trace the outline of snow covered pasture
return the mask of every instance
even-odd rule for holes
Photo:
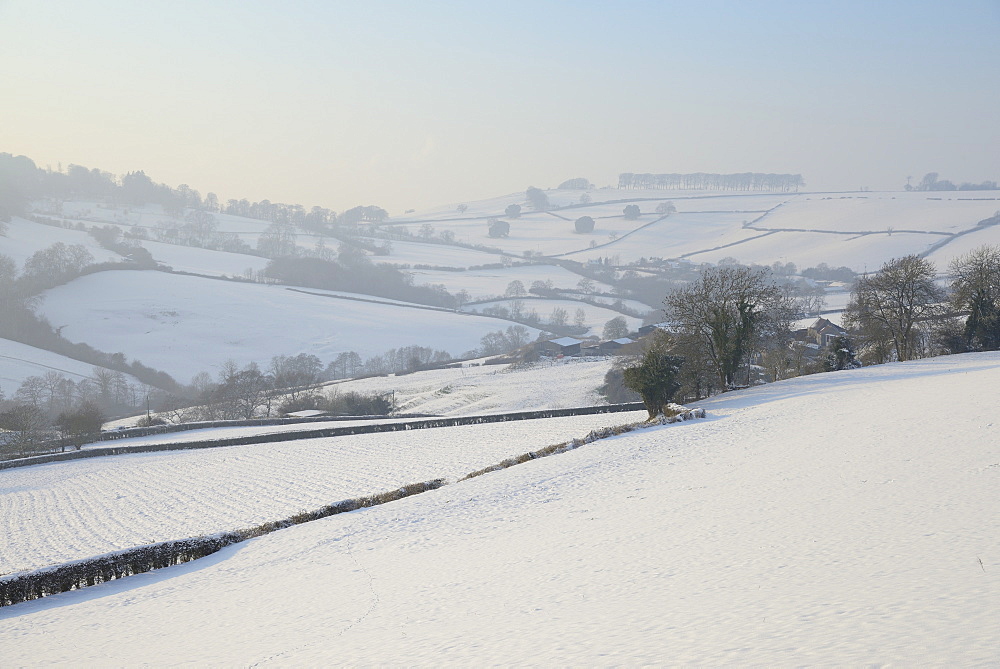
[[[84,232],[41,224],[14,216],[7,225],[6,236],[0,236],[0,253],[13,259],[19,270],[23,269],[24,262],[34,254],[59,242],[68,245],[82,245],[93,257],[95,262],[121,262],[122,257],[99,246],[92,236]]]
[[[67,376],[76,382],[92,376],[95,366],[48,351],[9,340],[0,338],[0,389],[10,399],[24,380],[32,376],[43,376],[47,373],[54,372]]]
[[[415,344],[446,350],[455,355],[477,347],[483,335],[510,325],[505,321],[473,315],[395,305],[336,299],[288,290],[283,287],[225,281],[147,271],[119,271],[88,275],[46,292],[40,311],[72,341],[84,341],[104,351],[119,351],[150,366],[166,371],[184,383],[200,371],[214,372],[228,358],[242,365],[254,360],[263,366],[275,355],[315,354],[326,363],[344,351],[355,351],[363,357],[380,354],[392,348]],[[539,332],[529,328],[532,339]]]
[[[267,265],[268,259],[250,255],[205,249],[153,241],[143,241],[142,246],[146,248],[155,260],[178,271],[207,276],[243,276],[248,268],[260,273]]]
[[[636,262],[643,258],[679,258],[713,249],[723,249],[760,236],[764,233],[743,227],[743,222],[754,219],[756,214],[734,213],[679,213],[660,219],[648,219],[635,226],[635,230],[619,236],[621,238],[611,241],[606,238],[597,240],[600,246],[591,249],[575,250],[560,257],[579,262],[609,258],[623,264]]]
[[[630,331],[635,331],[642,326],[642,318],[626,316],[615,310],[575,300],[525,297],[505,299],[467,305],[462,310],[472,313],[483,313],[491,307],[500,307],[510,310],[515,303],[519,304],[523,313],[528,314],[535,311],[543,322],[547,322],[555,309],[562,309],[568,314],[567,323],[575,323],[576,310],[583,310],[585,317],[582,324],[589,329],[588,335],[600,336],[604,325],[610,320],[620,316],[624,318]],[[650,307],[645,307],[642,312],[651,311]]]
[[[376,393],[393,392],[400,413],[422,413],[444,416],[478,415],[492,413],[568,408],[607,404],[597,391],[611,364],[611,359],[565,358],[560,360],[544,359],[527,368],[518,368],[507,365],[483,365],[423,371],[408,375],[367,378],[335,383],[329,386],[343,392]]]
[[[105,457],[0,471],[0,535],[8,538],[0,547],[0,574],[52,565],[139,545],[249,527],[318,508],[337,501],[391,490],[403,485],[435,478],[454,479],[512,456],[585,435],[591,429],[641,420],[646,412],[632,412],[346,436],[266,444]],[[307,424],[298,429],[318,428],[319,424]],[[180,441],[189,435],[172,435]]]
[[[413,241],[405,241],[391,240],[389,255],[372,255],[368,258],[376,264],[405,265],[409,266],[422,265],[437,267],[452,267],[463,268],[500,263],[504,256],[493,253],[451,245]],[[385,246],[385,240],[369,239],[367,241],[377,246]]]
[[[415,283],[432,285],[439,284],[444,285],[449,292],[454,293],[464,290],[470,293],[473,300],[503,295],[511,281],[520,280],[525,290],[529,290],[534,281],[551,281],[555,289],[575,289],[583,277],[562,267],[553,265],[523,265],[502,268],[470,270],[461,272],[434,270],[407,270],[414,278]],[[592,282],[595,290],[611,293],[613,287],[603,282]]]
[[[699,664],[704,665],[992,665],[1000,662],[995,630],[1000,614],[1000,511],[995,504],[1000,475],[996,414],[1000,353],[954,356],[799,378],[705,401],[710,418],[635,432],[371,509],[330,517],[246,542],[195,562],[0,610],[3,664],[206,665],[471,665],[502,664],[577,665]],[[162,507],[191,515],[197,504],[186,498]]]

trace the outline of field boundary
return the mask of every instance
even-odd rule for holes
[[[313,511],[299,513],[282,520],[267,522],[251,528],[140,546],[26,572],[19,572],[0,576],[0,607],[8,606],[188,562],[216,553],[226,547],[297,525],[339,514],[380,505],[447,486],[447,479],[438,478],[380,493],[340,501]],[[540,458],[565,452],[595,441],[644,428],[706,417],[705,409],[677,408],[681,410],[670,416],[659,415],[658,419],[595,429],[582,438],[576,438],[508,459],[494,465],[469,473],[455,482],[460,482]]]
[[[571,416],[644,410],[642,402],[585,407],[529,411],[447,418],[426,419],[395,423],[380,423],[244,436],[238,437],[181,442],[169,442],[128,446],[111,446],[37,456],[0,462],[0,470],[96,457],[167,451],[210,448],[270,443],[310,439],[422,429]]]

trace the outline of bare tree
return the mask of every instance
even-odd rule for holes
[[[14,434],[7,440],[5,450],[23,457],[33,450],[43,436],[43,431],[47,426],[47,420],[45,414],[39,407],[28,404],[17,404],[0,414],[0,426]]]
[[[560,307],[554,307],[549,318],[549,323],[553,326],[562,327],[566,325],[568,318],[568,312],[564,309]]]
[[[1000,246],[983,246],[952,261],[948,269],[953,276],[952,289],[952,305],[956,310],[969,312],[964,329],[965,345],[970,350],[1000,350]]]
[[[904,361],[919,357],[924,333],[919,324],[940,315],[946,293],[935,284],[935,268],[932,262],[914,255],[889,260],[878,272],[868,276],[861,276],[856,280],[844,317],[846,327],[856,332],[862,347],[871,347],[876,350],[889,348],[897,360]]]
[[[505,293],[505,296],[510,297],[517,297],[526,295],[527,292],[522,282],[516,279],[508,283]]]
[[[794,310],[787,293],[773,281],[769,269],[728,266],[702,270],[700,279],[685,287],[674,290],[665,299],[667,316],[676,325],[679,348],[690,359],[702,358],[708,363],[724,388],[734,388],[741,365],[748,364],[756,353],[767,347],[784,345],[789,332]]]
[[[602,333],[602,338],[606,340],[611,340],[626,337],[629,331],[626,319],[622,316],[616,316],[605,323]]]

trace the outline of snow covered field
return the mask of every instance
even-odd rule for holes
[[[600,337],[604,325],[610,320],[619,316],[624,318],[630,331],[636,331],[642,324],[642,319],[631,316],[626,316],[614,310],[570,299],[559,299],[537,298],[514,298],[489,302],[472,304],[464,307],[464,311],[472,313],[482,313],[491,307],[501,307],[509,310],[514,302],[520,303],[523,314],[527,314],[535,311],[544,323],[549,322],[549,318],[555,309],[561,309],[567,312],[567,323],[575,323],[575,315],[577,310],[583,310],[585,316],[583,325],[589,329],[588,335]],[[649,307],[645,307],[643,311],[650,311]]]
[[[544,359],[525,369],[512,368],[508,365],[486,365],[424,371],[409,375],[368,378],[335,383],[331,386],[342,392],[374,393],[393,392],[400,413],[422,413],[445,416],[478,415],[492,413],[579,407],[606,404],[597,390],[611,365],[611,359],[565,358],[560,360]]]
[[[248,527],[315,509],[337,501],[390,490],[406,484],[440,477],[454,479],[512,456],[585,435],[592,428],[641,420],[647,415],[644,411],[346,436],[257,445],[100,457],[77,461],[0,471],[0,535],[7,538],[0,547],[0,574],[50,565],[144,544]],[[171,435],[182,441],[187,433]],[[247,433],[259,432],[260,428],[248,428]],[[298,429],[318,427],[299,424]],[[131,439],[111,444],[126,445]]]
[[[92,236],[84,232],[40,224],[14,216],[7,226],[6,236],[0,236],[0,253],[13,259],[20,270],[23,266],[24,262],[34,254],[58,242],[68,245],[82,245],[93,257],[95,262],[117,262],[123,259],[120,256],[99,246]]]
[[[474,249],[443,244],[391,240],[390,254],[382,256],[370,256],[370,260],[376,264],[405,265],[428,265],[434,267],[454,267],[463,268],[500,263],[504,256]],[[372,239],[368,241],[378,246],[384,246],[385,240]]]
[[[292,291],[281,287],[173,275],[152,271],[100,273],[84,277],[46,292],[41,311],[72,341],[84,341],[104,351],[119,351],[152,367],[165,370],[183,383],[202,370],[212,373],[230,357],[241,365],[253,360],[264,366],[274,355],[314,354],[327,363],[343,351],[354,351],[364,357],[385,352],[391,348],[416,344],[450,351],[454,356],[478,346],[482,335],[506,327],[505,321],[471,315],[381,304],[334,299]]]
[[[1000,614],[1000,513],[995,502],[1000,473],[996,415],[1000,354],[968,354],[805,377],[722,396],[705,403],[710,419],[642,430],[385,505],[298,526],[232,547],[192,563],[0,610],[3,664],[389,665],[492,664],[581,665],[695,664],[724,665],[992,665],[1000,662],[995,630]],[[183,498],[156,507],[194,516],[225,502]],[[25,469],[44,478],[94,461]],[[26,491],[48,484],[21,482]]]
[[[24,380],[32,376],[43,376],[51,371],[68,377],[77,382],[92,376],[95,366],[48,351],[5,339],[0,339],[0,389],[10,398]]]
[[[673,215],[661,220],[646,220],[641,228],[614,241],[601,239],[599,248],[575,250],[560,257],[579,262],[604,258],[616,258],[618,263],[625,264],[652,257],[667,258],[678,258],[710,249],[723,248],[761,236],[762,232],[743,228],[743,221],[751,220],[756,216],[740,213],[682,213]]]
[[[142,245],[147,249],[155,260],[178,271],[207,276],[243,276],[247,268],[258,272],[264,269],[269,261],[265,258],[247,255],[151,241],[143,241]]]
[[[520,280],[525,290],[529,290],[534,281],[551,281],[555,289],[575,289],[583,277],[562,267],[550,265],[525,265],[504,268],[471,270],[462,272],[427,270],[408,270],[417,284],[443,284],[451,294],[465,289],[474,300],[503,295],[511,281]],[[601,282],[593,282],[596,291],[611,292],[612,286]]]

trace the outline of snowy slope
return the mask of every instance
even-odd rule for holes
[[[440,477],[457,478],[515,455],[584,435],[592,428],[644,419],[645,411],[552,419],[426,429],[403,432],[355,435],[279,443],[92,458],[73,462],[0,471],[0,535],[8,538],[0,547],[0,574],[36,568],[143,544],[242,528],[312,510],[337,501],[390,490],[406,484]]]
[[[243,276],[247,268],[258,272],[264,269],[269,261],[261,257],[151,241],[143,241],[142,246],[146,248],[155,260],[178,271],[209,276]]]
[[[95,262],[116,262],[122,260],[121,256],[99,246],[92,236],[85,232],[40,224],[14,216],[7,226],[6,236],[0,236],[0,254],[11,257],[17,264],[19,270],[23,269],[24,262],[35,253],[49,247],[58,242],[68,245],[82,245],[94,258]]]
[[[533,282],[538,281],[545,282],[550,280],[555,289],[575,289],[584,277],[562,267],[550,265],[523,265],[512,267],[471,270],[461,272],[432,270],[407,270],[418,284],[443,285],[453,294],[463,290],[467,291],[473,300],[503,295],[511,282],[516,280],[521,282],[525,290],[530,289]],[[592,282],[596,290],[610,292],[613,287],[601,282]]]
[[[483,313],[491,307],[499,307],[510,310],[513,302],[519,303],[524,314],[528,314],[534,311],[541,318],[541,322],[548,323],[551,315],[555,309],[562,309],[567,313],[568,317],[567,323],[573,324],[577,310],[583,310],[585,317],[583,325],[589,329],[588,335],[600,336],[604,325],[610,320],[617,317],[624,318],[630,331],[636,331],[642,324],[642,319],[636,317],[623,315],[615,310],[569,299],[532,298],[515,298],[471,304],[464,307],[464,311],[472,313]],[[646,306],[643,311],[651,311]]]
[[[706,404],[711,418],[632,433],[393,503],[280,531],[189,564],[0,610],[5,665],[176,665],[458,665],[523,664],[546,665],[992,665],[1000,662],[995,630],[1000,614],[1000,512],[995,503],[1000,474],[996,414],[1000,354],[969,354],[800,378],[714,399]]]
[[[78,382],[91,376],[96,366],[71,358],[6,339],[0,339],[0,389],[10,398],[25,379],[32,376],[42,376],[50,372],[56,372]]]
[[[669,191],[626,191],[602,189],[589,192],[594,202],[539,214],[526,207],[523,216],[511,220],[510,238],[494,240],[485,237],[484,215],[502,216],[503,207],[511,198],[472,203],[464,216],[451,212],[446,220],[433,222],[437,231],[448,229],[466,241],[489,243],[515,255],[528,251],[580,261],[608,258],[617,263],[630,263],[644,257],[689,258],[695,262],[714,262],[732,256],[745,263],[795,262],[801,269],[824,262],[835,267],[845,265],[859,271],[876,268],[889,259],[912,253],[933,253],[933,259],[945,265],[952,258],[966,251],[975,237],[975,245],[1000,243],[1000,227],[977,228],[977,224],[1000,210],[1000,194],[993,192],[956,192],[952,193],[896,192],[840,194],[804,193],[746,195],[721,193],[676,193]],[[573,233],[572,221],[584,214],[596,219],[596,231],[585,236]],[[623,203],[608,201],[636,199],[643,216],[631,222],[622,217]],[[657,203],[670,200],[678,212],[662,220],[654,213]],[[549,191],[553,204],[573,204],[568,191]],[[393,224],[411,219],[410,228],[415,231],[423,219],[416,214],[408,219],[393,219]]]
[[[506,365],[486,365],[424,371],[400,376],[367,378],[335,383],[331,386],[342,392],[392,392],[401,413],[423,413],[446,416],[459,416],[491,413],[581,407],[607,403],[597,392],[611,364],[611,359],[564,358],[560,360],[544,359],[525,369]]]
[[[409,266],[422,265],[437,267],[464,268],[500,263],[504,259],[501,255],[474,249],[449,245],[411,241],[403,241],[391,240],[389,255],[371,256],[370,260],[376,264],[405,265]],[[366,240],[379,247],[384,247],[386,240]]]
[[[242,365],[253,360],[264,366],[274,355],[314,354],[327,363],[344,351],[355,351],[363,357],[414,344],[447,350],[455,355],[477,347],[483,335],[510,325],[506,321],[452,312],[328,298],[271,286],[174,275],[153,271],[92,274],[46,292],[41,312],[72,341],[84,341],[102,350],[124,352],[126,356],[167,372],[184,383],[200,371],[213,372],[230,357]]]

